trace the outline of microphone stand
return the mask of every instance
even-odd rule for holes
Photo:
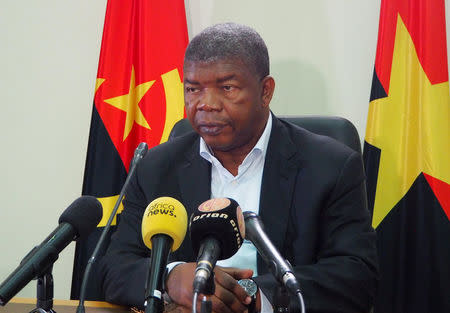
[[[130,165],[130,169],[124,184],[117,200],[106,224],[102,231],[101,235],[93,252],[87,263],[84,273],[80,290],[79,300],[79,304],[76,311],[78,313],[85,313],[84,302],[86,298],[86,293],[87,285],[90,273],[93,265],[96,260],[105,240],[106,236],[108,235],[112,222],[118,210],[120,204],[125,194],[126,189],[136,169],[136,166],[140,160],[144,157],[148,150],[148,146],[145,142],[141,142],[135,150],[134,156],[132,160]]]
[[[52,273],[52,266],[48,266],[50,267],[42,273],[37,279],[37,299],[36,308],[29,313],[57,313],[53,309],[54,284]]]
[[[151,237],[152,247],[150,263],[150,270],[148,273],[145,289],[145,313],[163,313],[164,309],[164,304],[161,293],[162,288],[162,284],[164,273],[165,265],[163,268],[159,268],[157,260],[165,259],[167,263],[167,260],[173,241],[171,237],[164,234],[159,234],[161,235]],[[148,277],[156,277],[156,279],[149,283]]]

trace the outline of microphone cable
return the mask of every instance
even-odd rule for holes
[[[306,311],[304,303],[303,297],[301,293],[302,292],[298,292],[297,294],[301,310],[301,311],[299,312],[306,313]]]
[[[197,303],[198,296],[198,292],[196,291],[195,290],[193,297],[192,309],[192,313],[197,313],[196,303]]]

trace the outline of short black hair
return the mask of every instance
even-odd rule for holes
[[[269,75],[269,59],[267,47],[259,34],[253,29],[247,26],[234,23],[223,23],[214,25],[205,29],[193,38],[190,42],[186,50],[185,55],[184,62],[189,61],[212,62],[222,59],[229,58],[239,59],[243,62],[261,78]]]

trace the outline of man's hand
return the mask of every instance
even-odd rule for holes
[[[243,312],[247,309],[246,305],[250,303],[251,299],[242,287],[237,284],[237,280],[252,277],[253,271],[250,269],[226,268],[217,266],[214,270],[215,274],[215,293],[211,298],[213,311],[219,313],[224,312],[228,313],[235,312]],[[196,267],[196,263],[184,263],[173,268],[168,277],[166,284],[168,293],[171,299],[176,303],[185,307],[191,308],[192,304],[193,290],[192,283],[193,285],[194,272]],[[200,294],[198,304],[202,297]]]

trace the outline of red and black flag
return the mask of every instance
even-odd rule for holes
[[[170,131],[175,122],[184,117],[184,107],[182,77],[182,68],[184,52],[188,42],[184,0],[109,0],[107,5],[95,92],[83,187],[82,194],[96,196],[103,205],[103,218],[94,234],[85,241],[77,242],[71,295],[71,299],[77,299],[85,266],[106,223],[123,184],[135,149],[140,142],[146,142],[150,148],[167,140]],[[94,300],[99,299],[97,281],[93,277],[88,284],[87,298]],[[118,210],[118,218],[123,207]]]
[[[444,0],[382,0],[381,5],[378,42],[364,149],[364,158],[368,181],[368,200],[373,212],[373,225],[377,232],[381,276],[375,306],[375,313],[407,312],[428,313],[450,312],[450,103],[447,60]]]

